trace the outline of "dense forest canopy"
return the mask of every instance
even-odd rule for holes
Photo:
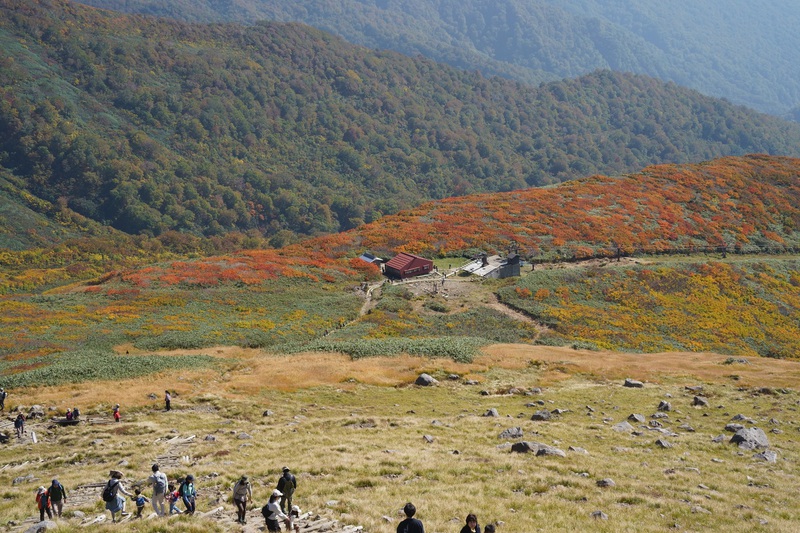
[[[381,49],[393,49],[409,55],[420,54],[451,65],[534,83],[578,76],[600,68],[644,74],[669,81],[769,113],[784,115],[800,104],[800,32],[800,2],[761,0],[672,0],[665,2],[630,0],[353,0],[238,0],[232,3],[209,0],[81,0],[85,3],[123,11],[146,13],[192,21],[225,21],[252,22],[263,19],[302,22],[341,36],[354,43]]]
[[[0,0],[0,161],[10,184],[44,200],[129,233],[159,234],[173,230],[214,236],[236,231],[271,236],[273,245],[282,245],[298,236],[342,231],[427,200],[484,191],[505,191],[555,183],[599,172],[613,174],[635,170],[652,163],[696,161],[755,152],[800,156],[800,126],[646,77],[605,71],[535,87],[443,66],[426,59],[368,50],[303,25],[278,23],[196,25],[98,10],[59,0]]]

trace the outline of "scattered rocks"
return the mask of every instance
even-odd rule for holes
[[[623,384],[624,387],[637,388],[642,388],[644,387],[644,383],[640,381],[635,380],[628,378],[626,378]]]
[[[738,430],[733,436],[730,441],[732,443],[738,444],[739,448],[750,450],[760,448],[769,448],[769,442],[764,431],[758,428],[747,428]]]
[[[599,487],[615,487],[616,483],[610,478],[605,478],[597,481],[596,484]]]
[[[513,427],[505,430],[499,434],[498,438],[503,439],[518,439],[523,437],[523,430],[519,427]]]
[[[439,383],[435,378],[426,373],[424,373],[419,375],[415,382],[416,385],[423,386],[433,386]]]
[[[18,477],[13,479],[12,484],[12,485],[16,485],[24,483],[29,483],[34,481],[38,478],[36,478],[31,474],[26,474],[28,475]]]

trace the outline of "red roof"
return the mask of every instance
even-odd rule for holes
[[[424,258],[403,252],[401,252],[396,256],[386,263],[386,267],[400,271],[411,264],[414,260],[419,259],[425,261],[429,261]]]

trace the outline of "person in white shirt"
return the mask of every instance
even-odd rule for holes
[[[287,531],[290,526],[290,520],[288,516],[282,512],[280,507],[279,498],[283,495],[281,491],[274,489],[267,505],[265,506],[266,512],[261,511],[265,517],[267,529],[270,532],[281,532],[279,521],[282,521],[287,527]]]

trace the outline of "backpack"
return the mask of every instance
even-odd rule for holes
[[[155,478],[155,482],[153,486],[154,490],[154,494],[164,494],[166,490],[165,476],[161,475],[162,476],[156,475]]]
[[[262,507],[261,512],[262,516],[266,519],[269,519],[272,513],[269,509],[269,504],[266,504]]]
[[[111,502],[117,497],[117,493],[119,486],[119,480],[109,480],[106,486],[103,491],[102,496],[103,501],[107,502]]]
[[[64,493],[63,486],[59,483],[55,483],[49,488],[50,499],[55,501],[59,501],[63,499]]]

